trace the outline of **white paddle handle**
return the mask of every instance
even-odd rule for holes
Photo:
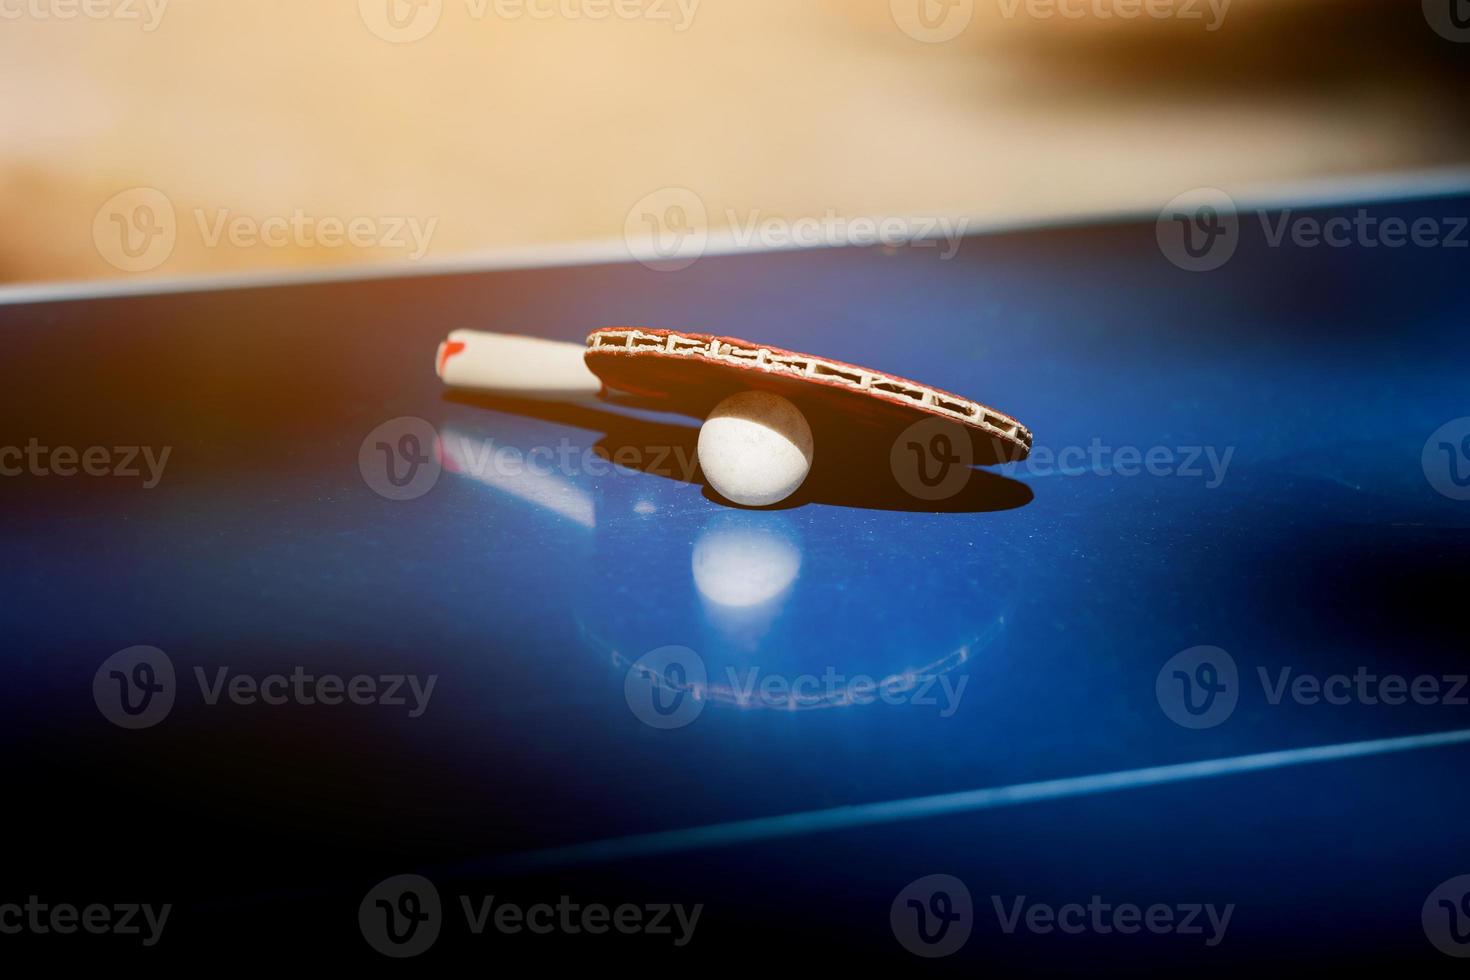
[[[477,390],[509,397],[552,400],[584,399],[597,396],[603,384],[587,367],[584,360],[585,345],[524,336],[462,329],[451,332],[439,346],[435,363],[437,373],[446,385]]]

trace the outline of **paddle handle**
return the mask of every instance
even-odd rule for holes
[[[587,367],[584,360],[585,345],[518,335],[461,329],[453,331],[439,346],[435,361],[436,372],[446,385],[516,398],[551,400],[571,400],[595,397],[602,390],[602,382]]]

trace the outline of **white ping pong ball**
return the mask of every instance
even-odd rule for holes
[[[813,457],[813,437],[809,424],[798,408],[785,398],[767,391],[749,390],[728,397],[715,406],[700,429],[697,450],[700,467],[710,486],[728,501],[745,506],[764,506],[780,502],[798,489],[810,471]]]

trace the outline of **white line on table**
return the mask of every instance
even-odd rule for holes
[[[808,811],[615,838],[504,856],[487,862],[490,872],[515,873],[565,866],[677,853],[706,848],[742,844],[1053,800],[1293,766],[1470,743],[1470,728],[1443,732],[1292,749],[1207,760]]]

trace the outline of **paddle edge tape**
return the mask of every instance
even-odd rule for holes
[[[652,397],[678,395],[663,372],[633,372],[625,369],[633,363],[691,361],[751,380],[753,375],[782,384],[749,386],[773,388],[816,385],[835,393],[845,393],[850,404],[854,395],[891,407],[885,422],[919,413],[949,419],[970,429],[978,446],[988,443],[981,458],[1002,462],[1026,459],[1032,444],[1032,433],[1016,419],[973,400],[901,377],[851,364],[730,337],[657,328],[620,326],[596,329],[587,336],[585,357],[588,367],[612,387]]]

